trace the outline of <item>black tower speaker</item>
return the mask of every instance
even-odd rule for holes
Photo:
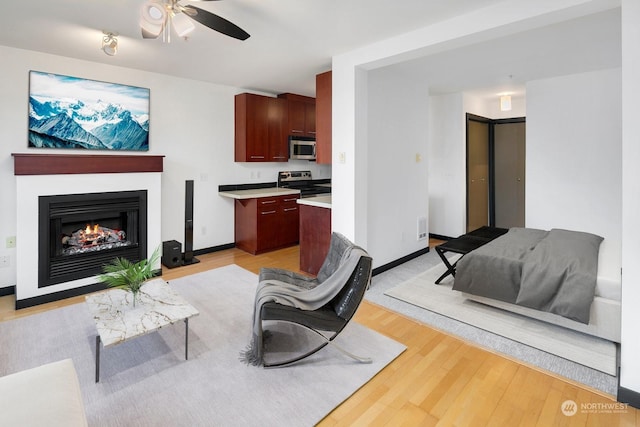
[[[194,180],[187,180],[185,190],[185,250],[182,265],[188,265],[197,263],[200,261],[193,256],[193,210],[194,196]]]
[[[176,240],[172,240],[163,242],[162,259],[161,257],[162,264],[169,268],[173,268],[178,267],[182,265],[182,244]]]

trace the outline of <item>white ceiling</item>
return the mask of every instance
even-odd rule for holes
[[[187,41],[174,37],[170,44],[141,37],[138,24],[139,9],[145,0],[16,0],[0,14],[0,45],[49,53],[68,57],[273,93],[291,92],[314,96],[316,74],[330,69],[332,56],[468,12],[498,3],[504,0],[229,0],[190,3],[228,19],[252,35],[247,41],[239,41],[220,34],[196,23],[196,29]],[[404,63],[400,67],[423,74],[430,82],[431,92],[438,93],[465,90],[481,95],[504,89],[517,93],[527,80],[583,71],[620,66],[620,15],[617,9],[560,25],[550,26]],[[103,30],[119,33],[119,52],[111,58],[99,50]]]
[[[509,93],[516,96],[524,96],[524,85],[529,81],[557,76],[617,67],[621,67],[621,9],[617,8],[551,25],[541,27],[504,37],[451,50],[403,63],[397,67],[419,73],[430,83],[430,93],[435,94],[453,93],[465,91],[484,98],[495,97],[501,93]]]

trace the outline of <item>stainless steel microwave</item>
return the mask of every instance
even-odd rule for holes
[[[289,137],[289,158],[296,160],[316,160],[316,143],[315,139],[311,138],[297,137]]]

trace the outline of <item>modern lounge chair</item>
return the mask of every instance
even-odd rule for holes
[[[291,364],[299,361],[315,353],[329,344],[350,357],[362,363],[371,363],[371,359],[357,356],[348,352],[332,342],[349,322],[359,306],[370,283],[372,271],[372,258],[366,253],[340,234],[333,232],[328,254],[315,279],[293,272],[279,269],[263,268],[260,273],[260,280],[274,280],[283,281],[304,289],[310,289],[319,286],[332,286],[331,282],[341,278],[346,278],[343,285],[337,294],[327,303],[315,310],[306,310],[273,302],[264,303],[260,312],[261,321],[277,321],[293,323],[303,327],[313,332],[322,338],[320,344],[305,353],[283,361],[264,363],[264,367],[277,367]],[[354,269],[345,258],[348,250],[356,248],[362,253]]]

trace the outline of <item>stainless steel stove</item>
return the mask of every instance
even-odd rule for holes
[[[301,197],[310,197],[318,195],[331,193],[330,180],[313,180],[312,178],[311,171],[282,171],[278,173],[278,187],[296,189],[301,191]]]

